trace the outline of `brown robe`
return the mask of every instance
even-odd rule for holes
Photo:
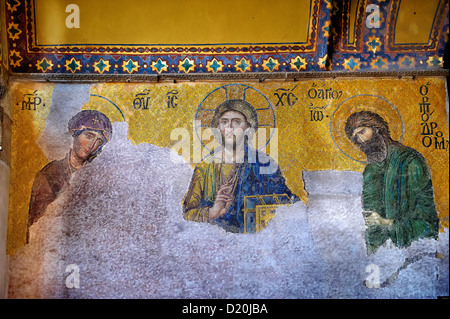
[[[62,160],[55,160],[49,163],[38,172],[33,183],[30,200],[27,233],[27,243],[28,241],[30,227],[43,215],[48,205],[54,201],[58,196],[69,184],[71,176],[71,172],[69,160],[70,152]]]

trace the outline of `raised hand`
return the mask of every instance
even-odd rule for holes
[[[222,185],[219,190],[216,196],[216,198],[213,206],[209,210],[209,220],[212,220],[218,218],[226,213],[226,212],[231,204],[232,199],[230,193],[232,187],[232,183],[228,182],[228,183]]]

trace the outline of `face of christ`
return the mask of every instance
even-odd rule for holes
[[[227,111],[219,118],[217,129],[220,131],[222,139],[222,145],[228,150],[239,151],[243,146],[245,135],[245,130],[249,128],[250,126],[246,118],[242,113],[235,111]]]

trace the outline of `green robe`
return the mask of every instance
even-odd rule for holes
[[[387,157],[383,162],[368,164],[363,173],[363,206],[364,210],[378,213],[381,217],[394,220],[392,226],[377,225],[368,227],[366,231],[366,241],[368,252],[373,252],[389,238],[399,247],[409,246],[414,240],[427,237],[438,238],[439,222],[435,205],[431,177],[426,161],[423,156],[414,149],[398,144],[389,145]]]

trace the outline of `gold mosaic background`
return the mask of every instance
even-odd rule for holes
[[[445,88],[445,79],[433,77],[412,79],[346,79],[308,80],[296,82],[241,82],[248,87],[246,98],[257,108],[266,106],[268,98],[273,107],[278,131],[278,163],[287,181],[287,185],[307,203],[308,195],[304,189],[302,172],[318,170],[350,170],[362,172],[364,165],[362,156],[347,140],[342,129],[345,118],[352,110],[364,108],[376,111],[388,121],[394,138],[401,139],[403,144],[414,148],[424,155],[431,169],[436,202],[442,227],[448,228],[449,199],[448,180],[449,169],[448,140],[449,131],[446,111]],[[171,140],[170,133],[177,128],[186,128],[190,133],[192,143],[196,137],[193,122],[200,104],[204,101],[203,106],[212,108],[224,100],[224,95],[218,90],[205,99],[213,90],[231,83],[209,82],[189,82],[176,84],[168,83],[151,84],[139,83],[108,83],[91,85],[91,100],[86,104],[79,107],[83,109],[96,109],[106,114],[113,122],[125,120],[128,124],[128,137],[134,144],[149,143],[162,147],[173,147],[177,141]],[[12,86],[13,126],[12,143],[10,205],[8,232],[8,252],[12,254],[25,244],[25,239],[29,197],[34,175],[49,161],[36,142],[43,130],[52,101],[52,91],[55,84],[29,82],[15,82]],[[441,132],[448,149],[436,149],[434,142],[429,148],[422,145],[423,118],[419,109],[425,92],[425,87],[431,113],[427,122],[436,122],[435,132]],[[47,106],[31,111],[22,110],[22,103],[25,94],[37,94]],[[230,90],[230,96],[239,97],[241,86],[237,85],[235,90]],[[271,122],[271,112],[260,113],[266,123]],[[148,109],[135,101],[138,97],[148,101]],[[173,105],[167,104],[174,95]]]

